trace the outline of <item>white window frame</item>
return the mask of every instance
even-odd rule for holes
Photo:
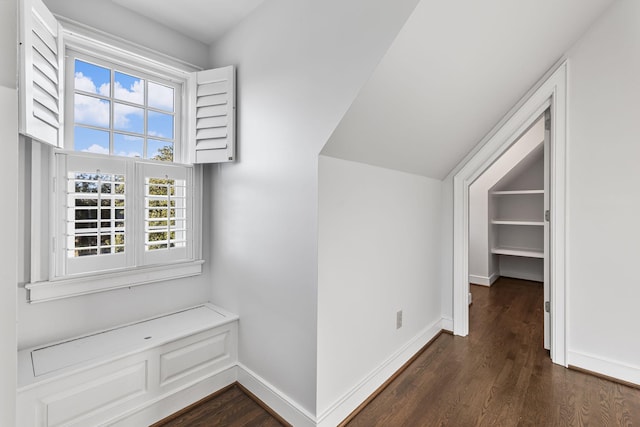
[[[64,134],[65,148],[69,150],[75,149],[74,131],[75,127],[74,104],[75,89],[74,84],[76,59],[102,67],[112,71],[120,72],[141,78],[148,82],[151,81],[171,87],[174,91],[174,136],[173,140],[174,146],[174,157],[173,162],[178,163],[185,162],[187,154],[186,150],[182,148],[187,138],[187,133],[183,132],[186,122],[182,116],[189,116],[189,110],[182,105],[185,101],[188,79],[184,76],[161,74],[152,69],[143,69],[140,65],[132,67],[126,64],[124,58],[116,57],[113,53],[103,52],[96,54],[95,49],[90,55],[85,48],[75,49],[65,42],[65,68],[66,72],[64,78],[64,117],[67,124],[64,128]],[[110,135],[110,150],[113,150],[113,133],[128,133],[130,132],[114,129],[113,105],[110,107],[110,128],[94,127],[99,130],[108,131]],[[112,97],[108,97],[110,104],[114,102],[121,103],[127,102]],[[148,138],[145,131],[143,135],[131,134],[137,137]],[[147,111],[146,106],[131,104]],[[95,128],[91,126],[80,125],[84,127]],[[152,63],[147,65],[152,68]],[[148,96],[147,90],[144,97]],[[80,46],[77,42],[74,46]],[[154,111],[152,107],[148,111]],[[72,140],[74,144],[68,144]],[[168,112],[159,110],[163,113]]]
[[[26,284],[28,302],[41,302],[114,289],[197,275],[202,273],[202,204],[202,167],[198,165],[180,165],[176,162],[188,162],[194,157],[187,143],[189,131],[188,121],[193,107],[188,98],[188,88],[193,79],[194,67],[101,33],[82,28],[66,22],[62,30],[64,48],[120,66],[126,63],[126,69],[163,81],[169,81],[181,85],[182,90],[174,95],[181,107],[180,118],[174,120],[176,136],[174,148],[174,163],[149,161],[123,157],[113,157],[132,162],[189,168],[192,172],[190,201],[191,205],[190,232],[190,242],[188,256],[178,260],[173,259],[154,263],[150,260],[146,263],[141,261],[139,245],[127,254],[132,253],[134,260],[129,259],[125,268],[68,275],[60,263],[61,252],[58,217],[62,214],[58,196],[51,193],[50,181],[60,192],[59,171],[55,159],[55,152],[65,153],[70,156],[80,153],[68,150],[57,150],[42,144],[33,143],[32,162],[32,237],[31,283]],[[65,74],[63,89],[65,109],[73,108],[73,98],[67,95],[68,78],[73,79],[73,68]],[[41,245],[46,235],[51,236],[51,250],[34,250]],[[129,228],[141,228],[140,219],[130,216]],[[81,153],[88,158],[108,159],[112,157]],[[63,131],[73,133],[73,123],[68,122]],[[48,170],[49,182],[41,179],[42,170]],[[41,161],[46,157],[50,159],[48,165]],[[137,217],[141,209],[137,206],[135,210]],[[70,117],[63,115],[63,124]],[[38,169],[36,165],[45,167]],[[135,242],[141,238],[136,236]]]

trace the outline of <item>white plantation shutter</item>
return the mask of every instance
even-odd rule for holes
[[[180,261],[193,258],[193,228],[192,207],[193,167],[174,164],[145,163],[139,162],[137,173],[138,185],[141,197],[137,198],[144,203],[142,207],[143,212],[139,217],[139,229],[143,235],[138,246],[140,259],[143,265],[149,265]]]
[[[89,157],[80,155],[56,153],[57,169],[56,188],[59,211],[57,222],[58,235],[56,240],[57,250],[59,254],[56,276],[64,276],[122,268],[132,265],[134,257],[131,232],[132,219],[133,164],[129,159]]]
[[[191,129],[190,140],[193,146],[191,155],[194,163],[216,163],[234,161],[235,154],[235,68],[231,66],[194,73],[194,82],[191,86],[190,94],[191,100]]]
[[[63,54],[62,33],[60,25],[41,0],[21,0],[20,5],[20,50],[21,54],[20,91],[20,132],[35,139],[62,148],[61,126],[62,116],[61,84],[62,84]]]

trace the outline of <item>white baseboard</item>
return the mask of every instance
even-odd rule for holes
[[[238,363],[237,370],[237,381],[293,426],[298,427],[313,427],[317,426],[315,417],[296,402],[267,381],[240,363]]]
[[[347,417],[363,402],[379,388],[388,379],[410,359],[427,343],[433,338],[440,333],[441,329],[442,320],[440,319],[424,329],[379,366],[372,371],[358,384],[340,398],[332,405],[321,413],[317,418],[317,426],[322,427],[333,427],[337,425]]]
[[[447,317],[443,316],[441,320],[441,329],[447,331],[452,332],[453,330],[453,320],[451,317]]]
[[[492,273],[489,277],[477,275],[474,275],[470,274],[469,277],[469,282],[472,284],[490,287],[490,286],[501,276],[496,273]]]
[[[545,280],[542,274],[528,272],[516,271],[505,271],[501,270],[500,275],[501,276],[505,277],[531,281],[542,282]]]
[[[143,406],[136,408],[109,421],[106,425],[117,427],[136,427],[150,425],[167,417],[210,395],[235,382],[237,377],[237,367],[234,365],[202,380],[188,385],[175,392],[167,395],[160,396],[152,401],[146,402]]]
[[[633,366],[625,364],[609,359],[597,356],[574,351],[568,351],[568,364],[580,368],[640,386],[640,366]]]

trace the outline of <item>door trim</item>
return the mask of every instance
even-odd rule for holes
[[[567,123],[567,82],[568,66],[567,61],[563,60],[544,76],[536,87],[532,88],[519,104],[509,113],[479,145],[479,149],[453,177],[453,306],[453,329],[455,335],[464,336],[469,334],[468,281],[469,212],[469,185],[489,167],[499,156],[503,154],[522,133],[549,107],[551,115],[550,180],[551,203],[549,259],[550,263],[551,321],[551,358],[554,363],[567,366],[566,337],[566,208],[565,203]]]

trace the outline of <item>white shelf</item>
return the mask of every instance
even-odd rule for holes
[[[497,225],[503,225],[526,226],[544,226],[544,222],[542,221],[532,221],[510,220],[492,220],[491,223]]]
[[[495,191],[490,194],[494,195],[519,195],[540,194],[544,194],[544,190],[511,190],[507,191]]]
[[[523,257],[534,258],[544,258],[544,252],[540,250],[521,248],[517,248],[500,247],[496,248],[491,248],[491,254],[506,255]]]

